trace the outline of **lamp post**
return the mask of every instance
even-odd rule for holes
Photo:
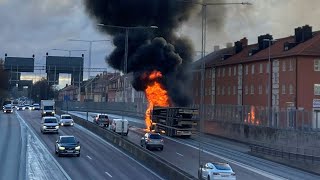
[[[268,102],[268,114],[269,126],[272,126],[273,122],[272,124],[272,110],[271,103],[272,105],[271,101],[272,85],[271,87],[272,83],[272,78],[271,61],[271,44],[272,42],[276,42],[276,40],[268,39],[264,39],[262,40],[269,43],[268,50],[268,67],[269,71],[268,82],[268,99],[267,104]]]
[[[182,3],[187,3],[194,4],[202,6],[201,12],[202,14],[202,21],[201,19],[202,27],[202,36],[201,59],[202,61],[200,70],[201,74],[200,91],[200,118],[199,137],[199,166],[201,166],[201,140],[201,132],[203,124],[205,110],[204,112],[204,100],[205,80],[205,62],[203,58],[205,57],[206,48],[206,44],[207,24],[207,6],[214,6],[233,5],[252,5],[252,4],[248,2],[232,3],[228,3],[200,2],[196,2],[192,0],[175,0]]]
[[[111,40],[87,40],[73,39],[69,39],[68,41],[83,42],[89,43],[89,64],[88,77],[89,80],[90,76],[91,62],[92,50],[92,44],[96,42],[106,42]]]

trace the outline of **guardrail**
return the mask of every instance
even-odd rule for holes
[[[76,123],[99,136],[103,139],[115,145],[119,148],[135,158],[137,160],[141,162],[149,168],[160,175],[164,176],[165,179],[169,179],[176,180],[174,179],[185,180],[191,180],[196,178],[167,161],[160,157],[154,154],[134,143],[124,138],[118,134],[103,128],[89,121],[84,120],[76,116],[71,115]],[[59,109],[57,112],[59,113]]]

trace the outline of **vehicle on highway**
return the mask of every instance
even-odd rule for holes
[[[55,152],[58,156],[65,155],[75,155],[79,157],[80,155],[80,145],[79,140],[78,142],[74,136],[59,136],[59,138],[56,142],[55,148]]]
[[[164,141],[162,137],[159,133],[152,133],[149,132],[147,133],[141,138],[140,145],[145,148],[150,150],[151,149],[156,148],[161,150],[162,151],[164,147]]]
[[[236,175],[228,163],[212,162],[208,162],[210,163],[206,163],[204,166],[199,168],[198,171],[198,177],[199,179],[214,180],[218,179],[221,180],[236,180]]]
[[[54,116],[55,114],[55,101],[53,100],[41,100],[41,108],[42,112],[41,113],[42,117],[47,116]]]
[[[26,109],[25,108],[24,105],[18,105],[17,108],[18,111],[22,111]]]
[[[60,126],[73,126],[74,124],[74,122],[71,116],[67,114],[64,114],[60,116],[60,120],[59,122]]]
[[[8,104],[3,107],[3,112],[6,113],[13,113],[13,106]]]
[[[94,119],[93,118],[94,123],[95,123],[102,127],[109,127],[109,122],[110,124],[109,118],[107,114],[98,114],[93,117]]]
[[[25,105],[25,110],[29,110],[30,108],[30,104],[25,104],[24,107]]]
[[[123,134],[122,133],[126,136],[128,135],[129,129],[128,124],[129,126],[128,120],[124,119],[114,119],[111,121],[110,128],[113,132],[119,133]]]
[[[58,118],[49,116],[47,117],[43,117],[41,123],[40,131],[43,133],[48,133],[46,132],[53,133],[57,133],[58,135],[59,131],[59,124],[57,119]]]
[[[30,105],[29,108],[30,110],[34,110],[34,106],[32,105]]]
[[[34,107],[33,110],[40,110],[40,104],[34,103],[33,106]]]

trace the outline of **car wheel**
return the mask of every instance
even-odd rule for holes
[[[208,174],[207,180],[210,180],[210,176]]]

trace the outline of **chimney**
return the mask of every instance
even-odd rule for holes
[[[302,40],[303,42],[308,40],[312,38],[312,27],[308,25],[306,25],[302,27]]]
[[[214,48],[214,52],[219,51],[220,48],[219,45],[215,45]]]
[[[248,44],[248,39],[245,37],[241,39],[240,42],[242,43],[242,47],[246,47]]]
[[[227,42],[229,43],[226,43],[226,48],[231,48],[233,44],[231,42]]]
[[[243,49],[243,45],[241,41],[236,41],[234,44],[235,54],[236,54],[242,51]]]

